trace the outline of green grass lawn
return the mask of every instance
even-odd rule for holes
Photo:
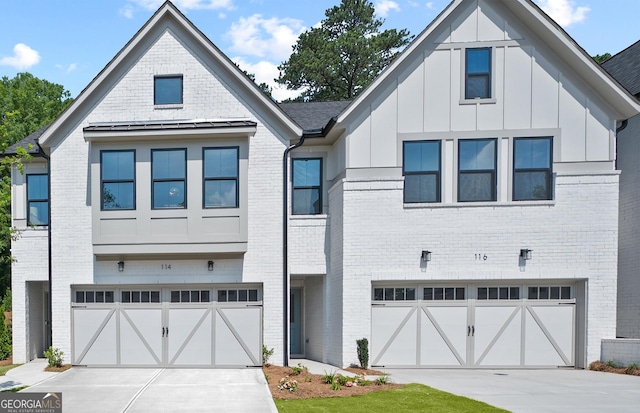
[[[8,365],[0,366],[0,376],[4,376],[6,373],[8,371],[14,368],[19,366],[21,364],[12,364]]]
[[[280,413],[292,413],[303,412],[307,413],[334,412],[362,413],[415,412],[441,412],[445,413],[450,412],[462,413],[507,412],[506,410],[500,409],[481,402],[458,396],[418,384],[411,384],[399,389],[377,391],[361,396],[292,400],[274,400]]]

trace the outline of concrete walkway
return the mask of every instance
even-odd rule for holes
[[[37,359],[30,362],[9,370],[5,376],[0,376],[0,390],[2,391],[27,386],[32,386],[54,377],[61,373],[51,372],[45,372],[44,370],[47,365],[47,359]]]

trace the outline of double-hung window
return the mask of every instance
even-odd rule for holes
[[[311,158],[309,159],[293,159],[292,163],[293,167],[292,212],[294,215],[315,214],[320,214],[322,211],[322,160],[319,158]]]
[[[186,149],[159,149],[151,151],[152,163],[152,197],[153,201],[152,205],[152,209],[178,208],[186,208]]]
[[[135,209],[135,150],[124,150],[122,151],[101,151],[101,210],[131,210]]]
[[[223,147],[219,148],[207,148],[203,149],[203,157],[204,161],[203,174],[203,194],[203,208],[237,208],[239,203],[238,198],[238,191],[239,151],[239,147]]]
[[[412,141],[403,143],[403,173],[405,177],[404,186],[404,203],[440,202],[441,198],[441,141]]]
[[[513,184],[513,201],[532,200],[548,200],[552,199],[551,183],[552,179],[552,138],[548,137],[539,137],[529,138],[514,138],[514,161]]]
[[[170,76],[154,76],[154,104],[158,105],[183,104],[183,79],[182,75],[174,75]]]
[[[467,48],[465,51],[465,99],[486,99],[491,98],[491,48]]]
[[[27,184],[27,209],[28,213],[27,224],[31,226],[41,226],[48,225],[49,221],[48,216],[48,207],[49,203],[48,196],[48,175],[44,174],[29,174],[26,176]]]
[[[473,139],[471,140],[459,140],[458,155],[458,163],[459,167],[458,176],[458,202],[496,201],[497,186],[496,169],[497,146],[496,139]]]

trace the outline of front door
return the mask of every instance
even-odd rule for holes
[[[303,355],[302,342],[302,288],[292,288],[290,291],[290,355]]]

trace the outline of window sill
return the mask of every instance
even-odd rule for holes
[[[182,104],[169,104],[157,105],[158,104],[154,105],[154,110],[168,110],[175,109],[175,110],[184,108],[184,105]]]
[[[474,99],[461,99],[459,102],[460,105],[468,105],[487,104],[495,104],[497,103],[497,99],[493,98],[478,98]]]
[[[417,209],[440,208],[454,208],[477,207],[510,207],[527,206],[525,207],[534,206],[556,206],[556,200],[542,200],[540,201],[519,201],[497,202],[464,202],[442,203],[404,203],[404,209]]]
[[[295,215],[291,214],[290,217],[291,220],[307,220],[320,219],[325,220],[328,218],[328,214],[297,214]]]

